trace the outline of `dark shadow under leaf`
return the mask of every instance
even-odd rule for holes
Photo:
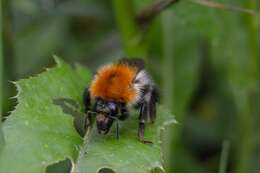
[[[69,98],[57,98],[53,100],[53,103],[61,107],[64,113],[71,115],[74,117],[74,126],[77,131],[80,135],[82,137],[84,137],[85,131],[84,125],[85,123],[85,115],[84,113],[80,111],[80,107],[78,103],[74,100]]]
[[[70,160],[68,159],[67,159],[60,161],[60,162],[49,165],[46,169],[46,173],[69,173],[72,167],[72,164]]]
[[[99,170],[98,173],[115,173],[112,169],[108,168],[103,168]]]

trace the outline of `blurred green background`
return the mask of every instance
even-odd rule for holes
[[[260,52],[260,17],[232,11],[212,8],[200,5],[191,0],[181,0],[158,16],[145,28],[140,28],[140,23],[136,22],[135,17],[146,7],[153,4],[154,0],[11,0],[1,0],[2,4],[0,26],[2,34],[0,38],[0,65],[2,85],[1,90],[3,94],[2,105],[3,121],[16,104],[16,99],[9,99],[17,94],[12,82],[42,72],[46,68],[54,65],[52,55],[57,55],[72,64],[76,62],[84,65],[94,72],[98,66],[127,56],[144,58],[146,62],[148,71],[151,73],[161,92],[161,101],[175,116],[179,123],[168,136],[170,150],[165,151],[165,164],[168,172],[186,173],[191,172],[210,173],[217,172],[260,173],[260,101]],[[214,0],[226,4],[232,4],[260,11],[260,3],[255,0]],[[65,171],[57,167],[56,172]]]

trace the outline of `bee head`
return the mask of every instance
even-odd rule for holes
[[[109,101],[105,101],[101,99],[98,99],[96,103],[96,113],[97,111],[96,118],[96,122],[97,128],[99,133],[103,132],[104,134],[108,133],[112,125],[114,120],[116,119],[117,109],[117,104],[113,102]]]

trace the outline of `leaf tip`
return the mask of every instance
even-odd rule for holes
[[[17,92],[18,93],[14,96],[10,97],[10,99],[17,99],[21,92],[21,86],[20,86],[18,81],[7,81],[13,84],[14,85],[15,85]]]
[[[162,165],[161,163],[160,165],[158,165],[154,167],[151,169],[151,173],[166,173],[166,171]]]
[[[61,58],[54,54],[53,56],[54,60],[55,61],[57,65],[61,65],[65,63],[64,62]]]

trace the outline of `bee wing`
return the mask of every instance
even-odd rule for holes
[[[145,64],[143,59],[137,58],[123,58],[119,60],[118,64],[124,64],[134,67],[138,69],[138,72],[144,69],[145,68]]]

